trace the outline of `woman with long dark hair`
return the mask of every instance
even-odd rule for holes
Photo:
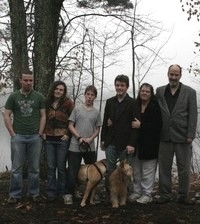
[[[68,150],[70,137],[70,132],[68,129],[68,119],[71,113],[74,106],[72,100],[67,97],[67,88],[65,83],[61,81],[55,81],[51,86],[48,93],[46,101],[46,116],[47,118],[45,130],[45,152],[47,164],[47,181],[46,192],[48,201],[54,201],[57,197],[65,195],[66,187],[66,182],[67,178],[66,173],[66,163],[68,154]]]

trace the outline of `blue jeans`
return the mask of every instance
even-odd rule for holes
[[[56,197],[60,195],[64,195],[66,192],[66,183],[67,179],[66,170],[66,164],[68,153],[68,141],[52,141],[46,140],[45,143],[45,152],[47,164],[47,181],[46,192],[48,197]]]
[[[116,168],[118,160],[121,161],[127,159],[127,162],[130,164],[132,164],[132,160],[133,154],[127,155],[125,150],[117,150],[115,146],[113,145],[109,145],[105,148],[106,162],[106,167],[105,182],[105,186],[107,191],[109,192],[108,188],[109,188],[108,178],[111,172]]]
[[[39,194],[39,168],[41,149],[41,138],[37,135],[39,134],[28,135],[24,135],[16,134],[15,136],[11,137],[11,163],[12,161],[11,174],[10,184],[9,195],[12,197],[16,198],[20,198],[22,197],[23,185],[23,166],[26,159],[27,159],[28,163],[28,190],[27,194],[30,196],[38,196]]]

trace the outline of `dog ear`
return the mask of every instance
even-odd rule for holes
[[[124,164],[127,163],[128,163],[127,159],[124,159]]]
[[[125,163],[123,159],[120,163],[120,167],[123,168]]]

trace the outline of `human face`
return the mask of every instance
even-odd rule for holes
[[[23,92],[25,93],[29,93],[32,89],[33,85],[33,79],[34,81],[33,76],[32,74],[22,74],[20,81],[21,87]]]
[[[89,106],[93,105],[93,103],[96,97],[93,91],[88,90],[85,94],[85,103],[88,107]]]
[[[145,102],[149,102],[151,97],[151,92],[150,87],[144,85],[141,89],[139,94],[141,101]]]
[[[64,92],[64,86],[62,85],[57,85],[54,91],[54,97],[55,99],[59,99],[63,96]]]
[[[128,88],[127,84],[123,82],[119,81],[116,81],[115,85],[115,89],[118,97],[121,98],[125,96],[127,92]]]
[[[169,82],[171,88],[176,88],[178,87],[181,76],[181,72],[179,67],[177,65],[173,65],[173,67],[172,65],[168,72],[168,76]]]

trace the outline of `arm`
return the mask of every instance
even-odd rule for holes
[[[140,128],[141,124],[141,122],[136,118],[134,118],[136,119],[131,122],[132,128]]]
[[[43,135],[46,122],[46,110],[44,109],[40,109],[40,118],[39,131],[39,135],[42,136]]]
[[[4,122],[7,129],[10,134],[10,136],[14,136],[15,135],[15,131],[14,131],[11,118],[12,110],[6,109],[5,108],[4,117]]]
[[[84,142],[85,141],[89,143],[91,143],[98,135],[100,131],[100,127],[96,127],[96,128],[93,134],[91,134],[93,135],[87,138],[84,138]]]
[[[187,141],[188,143],[192,143],[193,139],[195,138],[196,132],[197,120],[198,116],[197,101],[196,96],[196,92],[195,90],[191,90],[189,98],[188,113],[189,117],[188,120],[188,124]]]
[[[109,102],[108,104],[109,101],[107,99],[104,111],[103,122],[101,132],[101,143],[103,147],[107,133],[108,128],[111,126],[112,126],[112,122],[109,116],[109,108],[108,110],[109,106]]]
[[[74,122],[70,121],[69,120],[69,124],[68,127],[71,133],[78,139],[80,137],[81,137],[77,131],[74,126]]]
[[[133,100],[132,103],[131,107],[132,115],[132,121],[136,121],[136,122],[138,126],[138,127],[135,127],[131,129],[131,130],[128,146],[131,146],[135,148],[136,147],[139,133],[139,127],[142,124],[140,123],[141,117],[140,108],[136,100]],[[132,127],[132,122],[131,125]]]
[[[160,132],[162,127],[162,120],[160,108],[158,102],[154,101],[156,102],[149,102],[149,104],[146,109],[144,113],[144,120],[145,121],[141,122],[141,129],[140,131],[144,132],[142,133],[148,132],[150,129],[153,132]]]

